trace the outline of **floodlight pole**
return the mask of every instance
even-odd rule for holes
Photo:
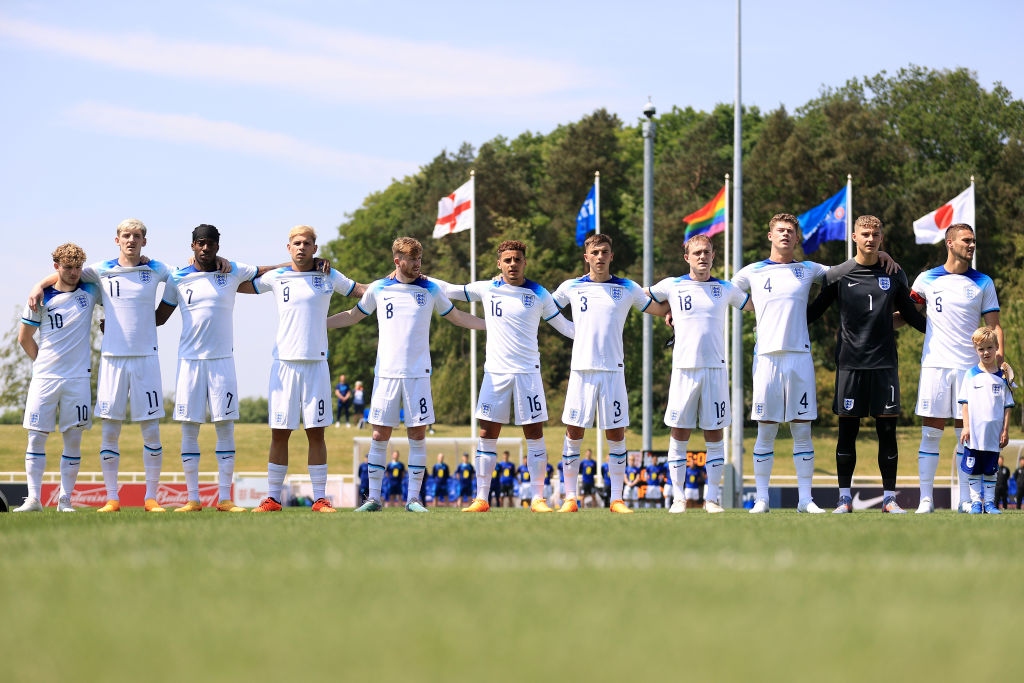
[[[732,361],[731,370],[732,390],[731,394],[732,412],[731,425],[732,447],[725,473],[725,485],[723,489],[723,504],[727,507],[738,507],[742,505],[743,489],[743,453],[744,419],[742,313],[735,310],[732,319]],[[741,0],[736,1],[736,36],[735,55],[736,61],[734,117],[733,211],[732,270],[735,274],[741,268],[743,258],[742,235],[742,116],[741,79]]]
[[[652,284],[653,274],[653,223],[654,141],[656,124],[653,118],[656,112],[654,105],[649,99],[642,112],[647,119],[642,124],[642,133],[644,140],[644,183],[643,187],[644,207],[643,286],[648,289]],[[642,435],[642,447],[644,451],[652,451],[652,408],[653,322],[651,315],[643,315],[643,373],[642,404],[643,412]]]

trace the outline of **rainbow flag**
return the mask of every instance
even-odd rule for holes
[[[726,189],[724,185],[710,202],[697,211],[683,218],[683,222],[687,224],[684,240],[698,234],[705,234],[710,237],[725,230],[725,215]]]

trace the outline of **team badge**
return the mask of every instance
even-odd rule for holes
[[[571,409],[570,412],[570,421],[578,421],[580,415],[580,411],[577,409]]]
[[[176,404],[175,411],[176,409],[176,414],[180,417],[184,417],[186,413],[186,408],[185,404]]]
[[[522,294],[522,300],[524,307],[529,308],[533,307],[536,299],[535,295],[527,293]]]
[[[105,414],[109,412],[110,406],[109,401],[99,401],[97,407],[100,414]]]
[[[764,403],[754,403],[754,411],[755,415],[760,416],[764,415]]]
[[[283,412],[274,412],[274,420],[275,424],[279,425],[283,425],[285,421]]]
[[[76,302],[79,307],[84,310],[88,307],[88,297],[83,294],[79,294],[76,298]]]
[[[621,287],[616,287],[612,289],[612,298],[617,301],[622,299],[623,291]]]
[[[999,395],[1001,392],[1001,385],[999,384],[991,384],[994,396],[995,395]]]
[[[969,456],[965,458],[965,467],[968,469],[974,469],[976,460],[975,456]]]
[[[843,400],[843,405],[844,409],[848,411],[853,409],[855,401],[854,399],[847,398]]]
[[[796,267],[792,269],[795,278],[802,280],[804,277],[804,267]]]
[[[674,422],[678,421],[679,414],[679,410],[674,410],[670,412],[670,421]]]
[[[421,307],[425,305],[426,301],[426,294],[418,291],[415,295],[415,300],[417,305]]]
[[[316,289],[323,289],[323,277],[320,275],[313,275],[313,287]]]
[[[221,273],[217,273],[214,278],[216,286],[222,288],[227,285],[227,279],[225,275]]]
[[[711,293],[714,298],[721,298],[722,294],[722,289],[721,285],[716,284],[711,286]]]
[[[971,285],[966,285],[964,288],[964,293],[965,297],[969,300],[973,300],[977,296],[978,292],[977,288]]]
[[[373,418],[375,421],[379,421],[382,417],[382,409],[380,408],[374,408],[373,411]]]
[[[930,400],[926,399],[921,400],[921,405],[922,411],[926,412],[929,410]]]
[[[40,417],[38,412],[31,412],[29,419],[30,426],[38,426]]]
[[[152,278],[151,272],[147,270],[139,271],[140,279],[143,284],[146,284],[150,282]]]
[[[878,278],[878,285],[882,291],[889,291],[891,284],[889,277],[883,276]]]
[[[485,404],[481,404],[481,414],[485,417],[490,417],[491,413],[491,404],[487,403],[483,403]]]

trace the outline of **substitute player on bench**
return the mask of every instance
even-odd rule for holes
[[[900,413],[900,392],[897,349],[893,328],[893,311],[898,309],[904,321],[924,333],[926,322],[911,300],[906,274],[901,270],[890,277],[881,266],[878,255],[883,241],[882,222],[875,216],[866,215],[856,218],[852,236],[856,249],[855,257],[829,270],[825,277],[825,286],[808,308],[808,324],[816,320],[837,300],[840,308],[840,321],[835,350],[836,372],[833,412],[840,417],[836,452],[839,498],[835,513],[853,513],[851,485],[856,462],[856,440],[862,418],[874,415],[878,444],[877,460],[883,484],[882,510],[886,513],[905,513],[896,501],[896,483],[898,456],[896,421]]]
[[[685,513],[684,480],[688,442],[691,431],[699,426],[704,432],[707,453],[708,491],[704,508],[710,513],[723,512],[720,495],[725,453],[723,430],[731,421],[728,378],[726,369],[723,333],[727,306],[751,311],[750,296],[731,283],[711,277],[714,250],[710,237],[696,234],[683,244],[683,257],[690,267],[689,275],[664,279],[649,289],[648,293],[655,302],[668,302],[671,309],[675,335],[672,376],[664,421],[671,429],[668,456],[668,466],[673,488],[672,513]]]
[[[486,358],[476,411],[480,425],[478,446],[476,455],[477,495],[464,512],[486,512],[491,473],[497,460],[496,443],[503,425],[513,421],[522,426],[527,446],[527,466],[530,474],[531,508],[534,512],[551,512],[543,496],[543,475],[547,457],[542,428],[548,417],[540,366],[538,330],[542,319],[570,339],[574,336],[574,324],[562,316],[551,295],[544,287],[525,278],[527,246],[519,241],[507,240],[497,246],[497,264],[501,274],[500,279],[475,282],[460,286],[436,280],[450,300],[482,301],[487,329]],[[525,489],[520,495],[526,497]]]
[[[409,237],[400,237],[393,242],[393,259],[396,269],[393,275],[370,284],[355,308],[331,316],[327,321],[328,328],[348,327],[377,310],[379,336],[369,422],[374,427],[369,455],[370,473],[370,497],[357,511],[377,511],[381,509],[381,487],[388,444],[394,427],[399,425],[403,405],[409,442],[408,466],[409,476],[406,509],[412,512],[428,512],[419,497],[427,460],[425,439],[427,427],[435,422],[430,383],[431,365],[429,345],[429,330],[434,309],[452,324],[473,329],[486,329],[483,320],[455,308],[436,283],[421,275],[422,247],[419,241]]]
[[[58,280],[43,292],[43,304],[34,311],[28,307],[23,312],[17,340],[32,361],[32,377],[27,395],[23,426],[29,431],[25,462],[29,495],[15,512],[42,511],[41,490],[46,461],[45,445],[49,434],[59,427],[63,437],[58,508],[62,512],[75,512],[70,499],[80,466],[82,430],[91,428],[91,404],[90,369],[91,357],[90,334],[94,306],[100,295],[96,285],[79,281],[86,253],[75,244],[65,243],[51,253]],[[37,329],[39,333],[39,342],[33,337]]]

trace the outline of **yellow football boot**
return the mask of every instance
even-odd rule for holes
[[[531,502],[530,509],[532,512],[545,513],[553,512],[552,508],[551,508],[543,498],[536,498]]]
[[[224,512],[244,512],[247,510],[245,508],[237,506],[230,500],[223,500],[218,503],[216,510]]]
[[[623,500],[617,500],[611,502],[610,511],[614,513],[627,514],[632,514],[634,511],[625,504]]]
[[[198,512],[202,511],[202,506],[200,502],[196,501],[188,501],[184,506],[174,509],[174,512]]]
[[[145,511],[150,512],[164,512],[167,510],[161,506],[155,499],[146,499],[144,503],[144,507]]]
[[[120,512],[120,506],[119,501],[115,500],[108,500],[105,505],[98,509],[97,512],[105,513],[108,512]]]
[[[573,497],[574,498],[567,498],[562,505],[558,511],[560,513],[565,513],[578,512],[579,508],[578,506],[577,499]]]
[[[486,500],[480,499],[474,499],[468,507],[462,508],[462,512],[488,512],[490,508],[489,504]]]

